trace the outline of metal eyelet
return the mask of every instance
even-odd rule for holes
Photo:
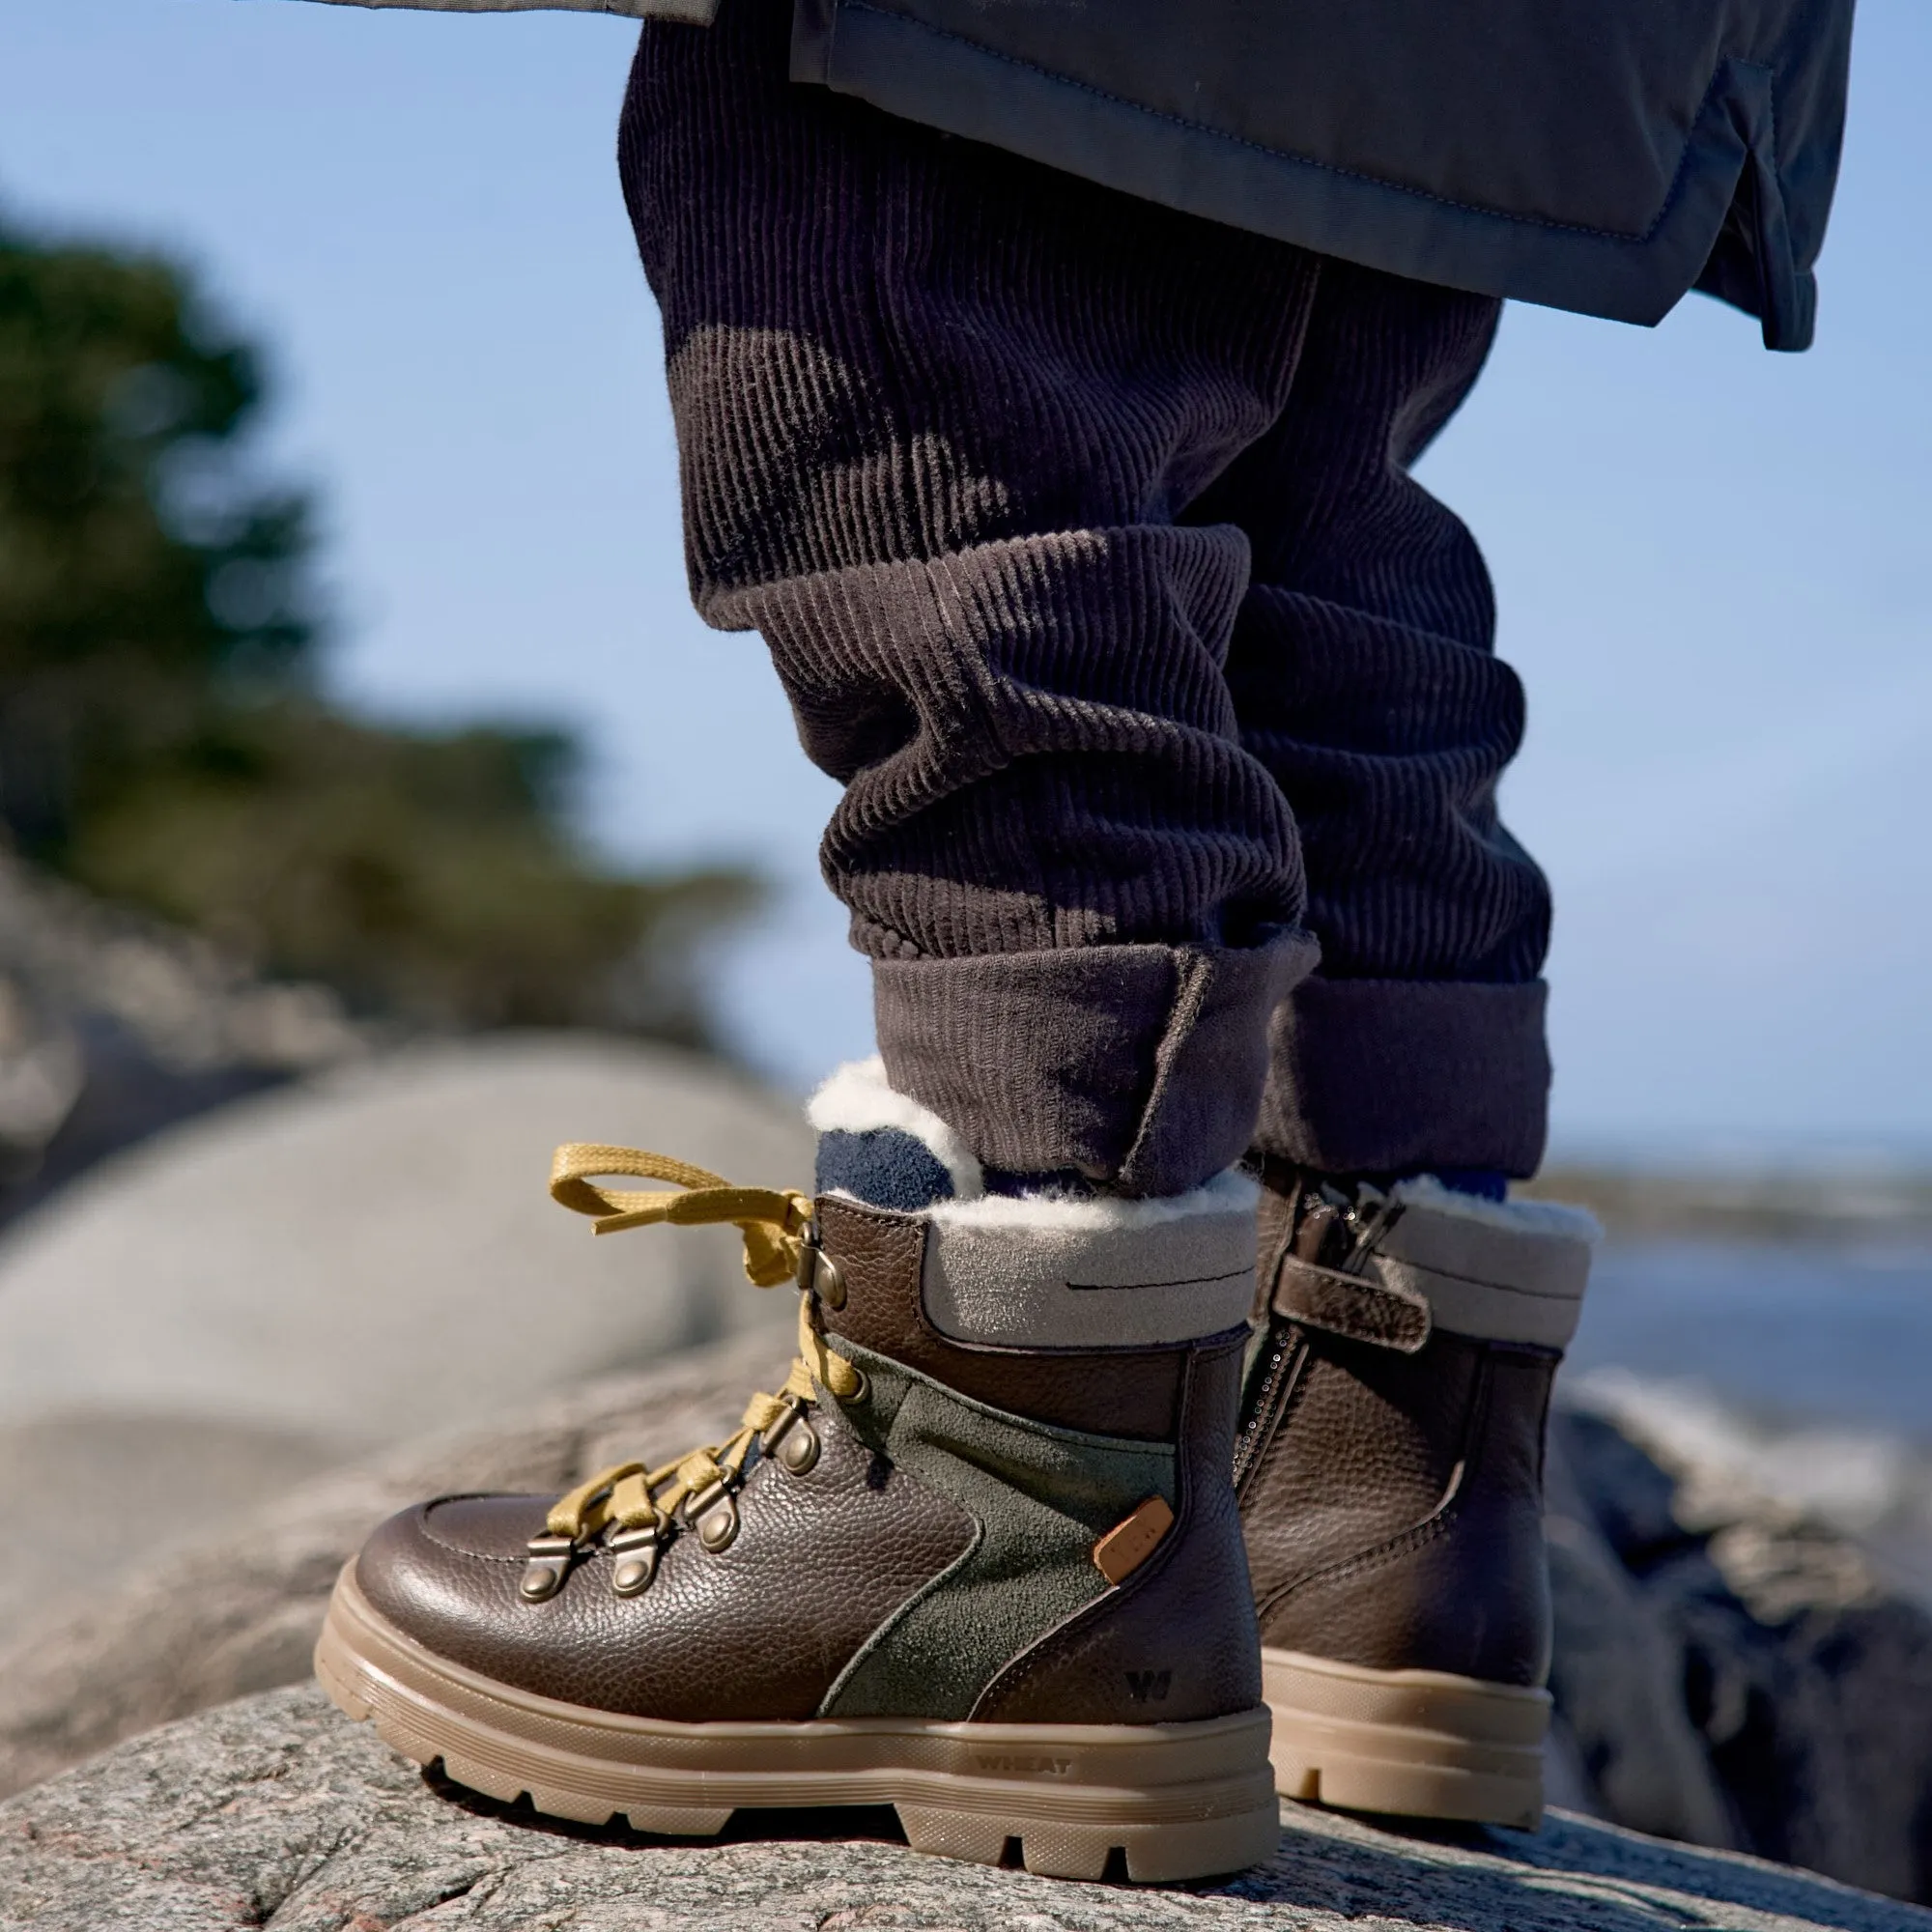
[[[735,1539],[739,1525],[738,1512],[726,1482],[717,1481],[688,1497],[682,1506],[682,1515],[695,1529],[702,1548],[713,1553],[722,1552]]]
[[[821,1453],[820,1438],[810,1423],[801,1414],[780,1438],[776,1451],[776,1460],[793,1476],[804,1476],[816,1464]]]
[[[821,1446],[816,1433],[806,1418],[808,1405],[805,1399],[794,1397],[788,1400],[782,1411],[758,1439],[761,1453],[796,1475],[806,1474],[817,1462]]]
[[[814,1228],[808,1235],[801,1252],[797,1280],[799,1287],[809,1294],[813,1294],[827,1307],[836,1311],[844,1308],[847,1296],[843,1276],[838,1264],[821,1247]]]
[[[531,1539],[527,1547],[528,1559],[519,1585],[521,1595],[526,1602],[539,1603],[554,1596],[563,1584],[575,1553],[575,1545],[570,1539],[546,1533]]]
[[[686,1495],[679,1507],[679,1513],[688,1523],[695,1523],[698,1516],[728,1493],[728,1479],[719,1479]]]
[[[658,1532],[654,1526],[621,1532],[609,1539],[606,1547],[615,1559],[611,1576],[611,1586],[614,1596],[626,1599],[640,1595],[653,1580],[660,1554]]]
[[[724,1492],[696,1518],[696,1528],[700,1545],[710,1553],[717,1554],[727,1548],[737,1536],[740,1525],[739,1514],[734,1500],[728,1492]]]

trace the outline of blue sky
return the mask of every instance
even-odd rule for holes
[[[589,814],[599,839],[631,858],[746,857],[785,885],[771,921],[720,969],[726,1010],[755,1058],[795,1084],[868,1043],[867,986],[812,857],[834,788],[805,763],[756,639],[707,633],[687,608],[656,324],[616,196],[611,137],[633,29],[599,15],[434,16],[260,0],[0,0],[0,209],[39,228],[161,244],[200,264],[226,307],[272,345],[281,389],[271,457],[323,493],[340,639],[336,686],[366,708],[413,718],[534,712],[579,725],[597,753]],[[1552,973],[1557,1137],[1574,1148],[1791,1150],[1870,1144],[1932,1152],[1932,388],[1921,319],[1932,311],[1932,171],[1918,123],[1932,89],[1932,10],[1921,0],[1864,0],[1856,53],[1851,141],[1822,276],[1819,346],[1804,357],[1766,355],[1750,322],[1692,298],[1656,332],[1513,307],[1485,382],[1424,472],[1484,540],[1499,586],[1502,647],[1529,684],[1531,738],[1505,790],[1508,817],[1553,875],[1559,912]]]

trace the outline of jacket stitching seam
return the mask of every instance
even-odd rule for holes
[[[868,14],[939,39],[954,42],[981,56],[1010,66],[1065,88],[1224,144],[1246,149],[1263,156],[1479,217],[1631,246],[1640,246],[1651,242],[1679,199],[1690,165],[1691,144],[1689,139],[1657,214],[1646,229],[1635,234],[1489,208],[1283,149],[1134,100],[992,47],[952,31],[867,4],[865,0],[838,0],[843,12]],[[1693,131],[1705,117],[1726,66],[1735,65],[1770,75],[1774,71],[1762,63],[1722,55],[1690,124]]]
[[[1765,245],[1764,212],[1760,205],[1753,227],[1752,247],[1757,272],[1760,313],[1763,318],[1771,318],[1775,305],[1772,296],[1770,257]],[[1779,146],[1777,125],[1776,75],[1767,71],[1766,93],[1766,113],[1769,149],[1768,163],[1773,185],[1782,198],[1782,180],[1778,165]],[[1747,153],[1747,160],[1754,161],[1756,156]]]

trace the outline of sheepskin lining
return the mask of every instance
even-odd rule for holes
[[[808,1123],[818,1133],[844,1132],[857,1134],[887,1129],[898,1130],[920,1141],[947,1172],[958,1199],[965,1200],[984,1194],[982,1166],[961,1138],[943,1119],[915,1099],[891,1088],[880,1056],[876,1057],[841,1065],[813,1094],[806,1108]]]

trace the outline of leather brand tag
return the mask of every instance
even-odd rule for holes
[[[1156,1494],[1143,1501],[1129,1516],[1096,1542],[1092,1552],[1094,1563],[1110,1584],[1117,1584],[1135,1570],[1157,1546],[1175,1520],[1174,1512],[1163,1498]]]

